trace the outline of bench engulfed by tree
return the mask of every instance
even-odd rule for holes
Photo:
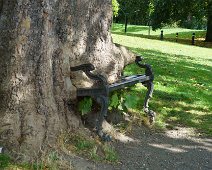
[[[148,103],[150,98],[151,98],[153,91],[153,83],[154,77],[151,66],[147,64],[141,64],[142,58],[143,57],[137,56],[135,62],[138,66],[145,69],[145,74],[141,74],[128,76],[124,76],[119,79],[115,82],[111,84],[109,84],[106,78],[100,74],[95,74],[91,72],[96,68],[91,64],[92,63],[79,65],[80,66],[71,67],[71,71],[83,71],[88,77],[89,78],[95,81],[97,81],[96,85],[93,86],[95,87],[85,88],[77,88],[76,96],[90,96],[94,98],[101,106],[101,111],[99,114],[96,126],[96,131],[102,140],[106,141],[110,140],[110,136],[109,136],[105,133],[102,130],[102,126],[104,118],[107,116],[108,105],[109,101],[109,93],[116,90],[120,89],[140,83],[147,87],[147,92],[145,98],[143,107],[145,112],[149,118],[150,123],[153,123],[155,116],[156,115],[154,111],[150,110],[149,109]]]

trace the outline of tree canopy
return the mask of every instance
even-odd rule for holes
[[[118,2],[120,5],[120,7],[118,19],[119,21],[123,21],[125,20],[125,16],[127,15],[129,23],[134,24],[144,24],[144,25],[148,23],[149,17],[149,5],[151,1],[152,0],[128,0],[126,1],[122,0],[118,0]]]
[[[119,13],[116,21],[123,22],[127,16],[129,24],[149,25],[150,21],[152,26],[153,30],[161,28],[164,26],[173,24],[188,28],[197,29],[207,29],[206,41],[212,41],[212,5],[212,0],[189,0],[191,1],[183,0],[177,0],[179,1],[173,0],[127,0],[129,1],[121,0],[117,0],[119,4]]]
[[[200,20],[204,17],[206,16],[206,12],[207,6],[206,0],[189,0],[191,1],[181,0],[177,1],[173,0],[155,0],[154,3],[154,11],[151,17],[153,29],[161,28],[163,26],[167,24],[171,24],[177,22],[178,22],[178,24],[182,25],[185,20],[190,20],[193,18],[197,19],[195,20]]]
[[[205,17],[208,21],[207,28],[207,32],[206,41],[212,41],[212,39],[211,34],[212,36],[211,22],[212,18],[211,17],[211,10],[212,6],[211,4],[212,0],[189,0],[191,1],[183,0],[177,0],[179,1],[171,0],[154,0],[154,10],[151,17],[153,30],[155,29],[162,28],[164,25],[176,23],[176,21],[179,25],[183,26],[184,23],[193,20],[198,21],[194,24],[197,28],[199,22],[201,26],[201,22]]]
[[[119,6],[119,2],[118,4],[117,0],[112,0],[113,14],[113,16],[116,16],[114,17],[118,16]]]

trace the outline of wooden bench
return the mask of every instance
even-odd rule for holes
[[[98,118],[96,127],[96,131],[99,136],[102,140],[107,141],[111,139],[110,136],[105,133],[103,133],[102,128],[102,124],[104,120],[104,119],[107,115],[108,106],[109,102],[109,93],[115,90],[121,89],[130,86],[134,85],[138,83],[142,83],[147,89],[143,107],[145,112],[149,118],[149,123],[153,123],[154,120],[156,115],[154,111],[150,110],[148,104],[149,100],[152,96],[154,86],[153,85],[154,76],[152,70],[151,66],[147,64],[142,64],[141,62],[143,58],[141,56],[137,56],[135,62],[138,66],[145,69],[145,74],[140,74],[129,76],[125,76],[121,77],[121,79],[114,83],[110,84],[109,85],[105,77],[99,74],[93,74],[91,71],[95,70],[95,67],[91,64],[84,64],[74,67],[70,67],[71,71],[78,71],[80,70],[84,72],[90,79],[95,80],[99,82],[99,84],[97,87],[85,88],[77,88],[77,96],[90,96],[96,100],[101,106],[101,111]]]

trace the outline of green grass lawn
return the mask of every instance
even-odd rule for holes
[[[155,83],[155,91],[150,105],[158,114],[156,125],[162,126],[169,125],[169,127],[180,126],[184,126],[194,128],[199,133],[212,136],[212,49],[206,48],[163,41],[155,40],[123,35],[113,34],[113,41],[127,47],[134,52],[145,57],[145,62],[151,64],[154,70],[155,78],[154,85]],[[133,64],[124,69],[126,74],[134,74],[139,72],[136,66]],[[132,90],[139,92],[138,91],[142,90],[141,94],[144,95],[145,88],[137,87]],[[137,108],[142,111],[142,105]]]
[[[212,43],[208,43],[204,42],[205,37],[206,35],[206,31],[204,30],[187,29],[183,28],[163,28],[164,39],[165,41],[169,41],[176,42],[176,33],[178,33],[178,40],[177,38],[178,43],[187,44],[191,44],[191,42],[192,34],[195,33],[195,45],[199,46],[208,47],[212,47]],[[112,28],[111,32],[114,34],[125,35],[139,37],[153,39],[160,39],[161,30],[159,29],[155,31],[150,30],[150,35],[148,35],[148,33],[149,27],[147,26],[132,25],[128,25],[127,29],[127,33],[124,32],[125,28],[125,25],[123,24],[118,24],[114,23],[112,26]]]
[[[197,33],[197,37],[199,34],[200,33],[204,33],[205,36],[205,31],[203,30],[188,29],[184,28],[163,28],[164,34],[165,35],[174,35],[173,37],[174,39],[177,32],[178,32],[180,36],[181,34],[183,38],[185,37],[185,33],[187,33],[186,37],[191,36],[193,32]],[[127,28],[127,32],[130,33],[135,34],[139,34],[148,35],[149,26],[132,25],[128,25]],[[119,24],[113,23],[112,28],[112,32],[115,33],[124,33],[125,27],[125,25],[123,24]],[[154,35],[159,36],[161,34],[161,30],[159,29],[155,31],[150,30],[150,35]]]

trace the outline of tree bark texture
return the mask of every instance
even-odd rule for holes
[[[125,48],[117,48],[112,42],[111,36],[109,31],[112,19],[111,0],[8,0],[0,0],[0,103],[0,145],[6,148],[10,154],[14,155],[18,158],[24,155],[30,159],[35,156],[48,145],[54,145],[57,137],[61,131],[79,127],[80,122],[76,116],[68,108],[67,103],[69,99],[75,97],[72,92],[76,88],[72,85],[91,86],[92,82],[86,78],[82,72],[71,74],[69,67],[90,62],[96,66],[97,71],[105,75],[110,82],[115,81],[125,65],[132,61],[134,56],[128,52]]]
[[[208,15],[207,30],[206,37],[205,41],[208,42],[212,42],[212,1],[210,1],[212,0],[208,1]]]

